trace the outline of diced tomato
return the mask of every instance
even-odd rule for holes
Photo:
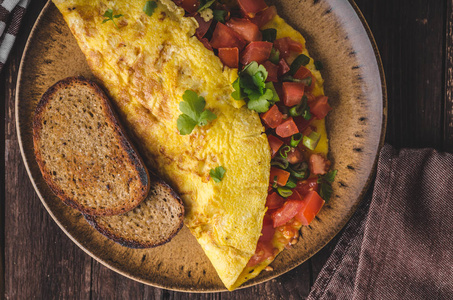
[[[198,14],[200,13],[197,13],[192,16],[196,19],[197,23],[198,21],[199,26],[196,30],[196,35],[200,40],[205,35],[209,28],[213,20],[214,19],[212,19],[207,22],[205,22],[203,18]]]
[[[268,81],[274,82],[278,82],[278,77],[277,79],[278,73],[278,71],[279,67],[271,62],[269,61],[265,61],[263,64],[263,65],[266,69],[268,73],[268,78],[267,76],[266,82],[270,82]]]
[[[292,117],[286,119],[283,123],[276,127],[276,134],[284,138],[289,137],[299,132],[297,127]]]
[[[263,242],[267,242],[272,240],[274,235],[275,230],[273,227],[273,221],[271,215],[270,216],[267,212],[264,216],[263,221],[262,234],[259,240]]]
[[[291,107],[296,105],[300,103],[304,94],[305,87],[303,83],[297,82],[283,82],[282,86],[283,88],[283,102],[286,106]]]
[[[246,15],[252,18],[256,15],[255,14],[267,8],[267,6],[264,0],[238,0],[238,3],[240,7],[242,12]]]
[[[304,50],[304,46],[300,43],[288,37],[284,39],[286,39],[288,44],[289,50],[295,52],[300,53]]]
[[[308,103],[312,102],[316,100],[316,98],[312,93],[308,92],[306,92],[305,95],[306,95],[308,99],[307,101]]]
[[[275,6],[271,6],[266,9],[262,11],[257,13],[251,21],[255,24],[260,28],[267,24],[270,21],[277,15],[277,11]]]
[[[278,168],[272,167],[271,166],[270,173],[270,183],[273,183],[275,180],[279,186],[285,186],[290,176],[290,173],[284,170]]]
[[[325,202],[319,195],[316,191],[310,191],[304,198],[302,202],[303,202],[303,206],[296,215],[295,218],[303,224],[301,225],[309,225],[316,215],[318,214]],[[275,225],[275,219],[274,221],[274,227]]]
[[[287,223],[294,217],[298,214],[298,212],[302,209],[304,204],[302,201],[298,200],[287,200],[283,206],[272,214],[273,223],[273,227],[276,228],[276,227],[281,226]]]
[[[303,45],[295,41],[288,37],[278,39],[274,41],[274,47],[279,50],[281,59],[282,58],[288,58],[290,55],[291,51],[299,53],[303,51]]]
[[[272,43],[263,41],[257,41],[249,43],[242,53],[241,60],[242,65],[247,65],[253,61],[255,61],[260,64],[264,62],[269,58],[272,48]]]
[[[302,197],[305,197],[309,192],[314,191],[318,192],[319,190],[319,185],[317,181],[318,180],[317,177],[312,177],[314,178],[309,178],[309,179],[297,182],[296,188],[293,190],[297,190]]]
[[[218,22],[212,36],[210,43],[212,47],[216,49],[223,48],[232,48],[236,47],[240,50],[244,48],[246,44],[246,42],[240,35],[230,28],[220,22]]]
[[[293,189],[292,192],[293,192],[292,195],[287,198],[287,200],[297,200],[301,201],[302,200],[302,196],[300,194],[297,190]]]
[[[281,58],[278,65],[278,76],[281,76],[287,73],[290,69],[290,68],[285,59],[283,58]]]
[[[291,149],[287,154],[287,161],[291,164],[296,164],[301,162],[304,161],[304,156],[302,152],[297,148],[291,148]]]
[[[293,77],[297,79],[304,79],[308,77],[311,77],[311,83],[309,87],[308,85],[308,90],[310,90],[311,91],[314,87],[316,80],[316,79],[308,68],[301,66],[294,75]]]
[[[306,128],[308,128],[314,119],[314,118],[309,119],[311,120],[307,120],[301,116],[297,116],[299,117],[295,117],[294,120],[298,128],[299,132],[303,133]],[[302,143],[298,144],[301,145],[302,145]]]
[[[328,97],[324,96],[318,96],[315,101],[313,101],[309,102],[310,111],[316,118],[321,119],[325,118],[328,113],[332,108],[331,107],[328,103]]]
[[[309,165],[310,173],[314,175],[322,175],[326,174],[330,166],[330,161],[328,161],[322,154],[316,153],[318,154],[312,154],[309,159]]]
[[[273,192],[269,195],[268,195],[266,203],[266,207],[268,207],[268,209],[275,209],[279,208],[285,203],[285,199],[275,192]]]
[[[272,135],[269,135],[268,138],[269,144],[271,148],[272,154],[272,158],[275,156],[280,148],[280,147],[285,143],[276,137]]]
[[[271,242],[269,241],[264,241],[258,240],[257,247],[255,251],[255,254],[252,256],[247,264],[247,267],[253,267],[260,263],[269,258],[272,258],[274,255],[274,248]]]
[[[238,18],[232,18],[225,24],[239,34],[242,38],[249,42],[256,41],[261,41],[262,38],[262,34],[257,25],[251,22],[250,20]]]
[[[239,49],[236,47],[232,48],[219,48],[218,51],[218,55],[221,60],[223,64],[231,68],[238,68],[239,62]]]
[[[194,13],[197,12],[199,5],[200,5],[199,0],[179,0],[174,2],[185,10],[190,13]]]
[[[261,118],[266,125],[271,128],[275,128],[282,123],[283,117],[277,106],[278,105],[274,105],[265,113],[261,114]]]

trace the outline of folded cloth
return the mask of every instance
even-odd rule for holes
[[[0,0],[0,71],[1,71],[8,57],[14,43],[16,37],[18,33],[20,25],[24,15],[26,7],[28,6],[29,0]]]
[[[307,299],[453,299],[453,155],[441,153],[430,149],[411,150],[405,149],[398,151],[386,144],[380,154],[377,175],[372,196],[365,200],[346,227],[336,247],[318,276]]]

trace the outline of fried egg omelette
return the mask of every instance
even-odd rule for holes
[[[194,35],[198,25],[194,18],[184,17],[184,10],[175,5],[171,0],[159,0],[153,14],[149,16],[143,10],[146,1],[133,1],[53,0],[76,38],[95,76],[102,82],[126,125],[134,135],[148,166],[152,168],[179,193],[184,202],[186,211],[185,223],[197,240],[212,263],[225,286],[231,290],[260,273],[272,260],[267,260],[251,270],[246,265],[255,252],[256,246],[261,233],[268,189],[271,156],[269,144],[258,114],[244,106],[244,101],[236,101],[230,97],[233,90],[231,83],[237,78],[237,70],[225,67],[214,53],[206,48]],[[177,128],[177,119],[181,113],[178,107],[186,90],[191,90],[206,99],[206,107],[218,116],[215,120],[203,127],[196,127],[190,135],[181,135]],[[303,37],[277,16],[271,22],[281,36],[289,36],[305,44]],[[322,137],[315,152],[327,153],[327,139],[323,119],[315,123]],[[210,170],[222,165],[226,170],[223,180],[216,184],[210,177]],[[311,63],[309,67],[317,79],[314,94],[322,95],[322,79]],[[111,22],[104,22],[103,15],[110,8],[114,15],[122,15]],[[281,251],[284,247],[276,241],[276,247]]]

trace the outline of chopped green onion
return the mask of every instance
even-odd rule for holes
[[[282,169],[286,169],[289,165],[289,162],[284,158],[279,156],[275,156],[271,161],[271,166],[276,166]]]
[[[274,48],[272,48],[271,53],[269,59],[272,63],[277,64],[279,63],[280,57],[279,59],[280,54],[279,50],[278,50]]]
[[[303,139],[303,145],[307,147],[307,148],[311,150],[315,150],[316,146],[317,146],[321,136],[320,134],[314,131],[312,131],[308,136],[304,136]]]
[[[291,147],[287,145],[286,145],[282,147],[279,152],[281,156],[281,157],[286,158],[287,158],[288,153],[291,151]]]
[[[196,11],[199,12],[200,12],[207,8],[209,8],[215,1],[216,0],[211,0],[206,2]]]
[[[298,172],[303,171],[309,170],[308,169],[308,164],[304,161],[302,162],[301,162],[292,166],[292,169]]]
[[[289,171],[291,175],[292,176],[298,179],[304,179],[308,177],[308,170],[302,171],[297,171],[292,168],[293,167],[289,167],[288,166],[287,171]]]
[[[217,22],[225,23],[225,18],[227,15],[227,11],[225,10],[213,10],[213,16],[214,20],[219,21]]]
[[[270,29],[265,29],[261,31],[262,33],[262,40],[265,41],[273,43],[275,41],[277,34],[277,30],[273,28],[268,28]]]
[[[291,189],[287,187],[278,187],[277,190],[278,194],[283,197],[286,198],[292,195],[293,193]]]
[[[290,188],[291,188],[291,189],[296,187],[297,185],[297,180],[292,177],[291,176],[288,180],[286,185],[284,186]]]
[[[298,82],[301,82],[306,86],[308,87],[311,86],[312,82],[312,77],[310,76],[308,77],[307,77],[303,79],[302,79]]]
[[[310,62],[310,58],[307,56],[303,54],[300,54],[291,64],[289,73],[290,75],[294,75],[298,70],[301,66],[305,66]]]
[[[274,179],[272,185],[273,188],[277,188],[278,186],[277,179],[278,181],[278,176],[274,176]]]
[[[317,70],[321,70],[323,69],[323,65],[321,61],[316,61],[315,60],[314,65],[316,69]]]
[[[310,120],[312,116],[308,109],[307,110],[306,109],[302,115],[305,120]]]
[[[291,136],[291,140],[290,143],[291,147],[297,147],[298,145],[301,141],[303,137],[304,136],[300,133],[296,133],[298,134],[295,134]]]
[[[308,104],[308,99],[306,95],[305,94],[302,98],[301,102],[297,105],[293,107],[289,110],[289,114],[294,117],[302,115],[303,113],[309,109]]]

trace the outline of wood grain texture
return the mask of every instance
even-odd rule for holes
[[[4,171],[1,176],[0,203],[0,244],[4,258],[3,263],[5,297],[12,299],[41,299],[64,298],[93,299],[249,299],[300,299],[308,295],[310,283],[315,279],[334,246],[335,240],[313,257],[310,261],[283,275],[266,283],[232,293],[190,294],[173,292],[147,286],[121,276],[93,260],[70,241],[48,215],[37,198],[26,174],[18,148],[14,120],[14,106],[15,80],[22,50],[29,30],[45,1],[35,0],[30,4],[20,38],[13,51],[10,60],[1,75],[0,88],[1,116],[5,123],[0,126],[2,137],[0,149],[4,158],[0,164]],[[448,151],[453,151],[453,101],[452,97],[453,79],[453,0],[430,1],[426,0],[356,0],[366,18],[376,39],[387,75],[389,102],[389,118],[387,141],[396,146],[443,148]]]

